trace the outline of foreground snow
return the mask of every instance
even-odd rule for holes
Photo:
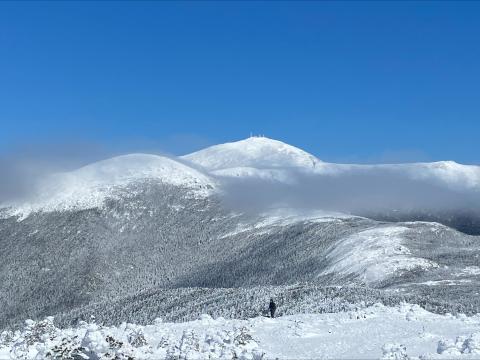
[[[415,305],[406,304],[393,308],[379,305],[352,312],[328,314],[300,314],[273,319],[261,317],[247,320],[227,320],[222,318],[214,319],[205,314],[199,320],[183,323],[162,323],[160,319],[151,325],[143,326],[124,324],[117,327],[103,327],[96,324],[81,323],[78,328],[61,330],[54,327],[49,319],[36,323],[29,320],[23,332],[10,333],[4,332],[1,336],[0,359],[17,358],[37,359],[52,358],[117,359],[210,358],[243,358],[247,359],[274,358],[286,359],[293,358],[382,358],[395,359],[420,357],[424,359],[476,358],[480,357],[480,315],[470,317],[432,314]]]

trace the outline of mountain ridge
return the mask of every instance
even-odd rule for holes
[[[261,137],[252,137],[240,141],[212,146],[202,150],[176,158],[149,154],[127,154],[99,161],[70,172],[53,174],[38,180],[37,186],[33,188],[30,196],[0,204],[0,213],[26,218],[31,212],[95,208],[101,207],[108,198],[117,196],[122,188],[136,182],[155,180],[189,188],[199,196],[207,196],[215,191],[225,192],[230,184],[230,180],[255,180],[259,184],[273,182],[300,188],[307,182],[311,187],[316,181],[320,186],[326,178],[329,187],[338,180],[353,178],[350,188],[355,188],[356,183],[385,178],[384,183],[389,181],[414,182],[424,186],[431,184],[456,192],[472,193],[474,198],[480,197],[480,166],[459,164],[451,161],[427,163],[365,165],[327,163],[300,149],[277,140]]]

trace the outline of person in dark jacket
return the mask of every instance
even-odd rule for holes
[[[273,300],[274,299],[270,299],[269,309],[270,311],[271,318],[274,318],[275,313],[276,309],[276,305]]]

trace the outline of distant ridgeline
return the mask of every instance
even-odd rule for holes
[[[426,211],[396,212],[390,211],[380,212],[360,211],[358,215],[381,221],[401,222],[406,221],[413,221],[436,222],[443,224],[469,235],[480,235],[480,214],[475,211],[442,211],[436,212]]]

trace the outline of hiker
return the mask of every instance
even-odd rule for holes
[[[274,318],[274,316],[276,309],[276,305],[273,300],[274,299],[270,299],[269,309],[270,311],[271,318]]]

